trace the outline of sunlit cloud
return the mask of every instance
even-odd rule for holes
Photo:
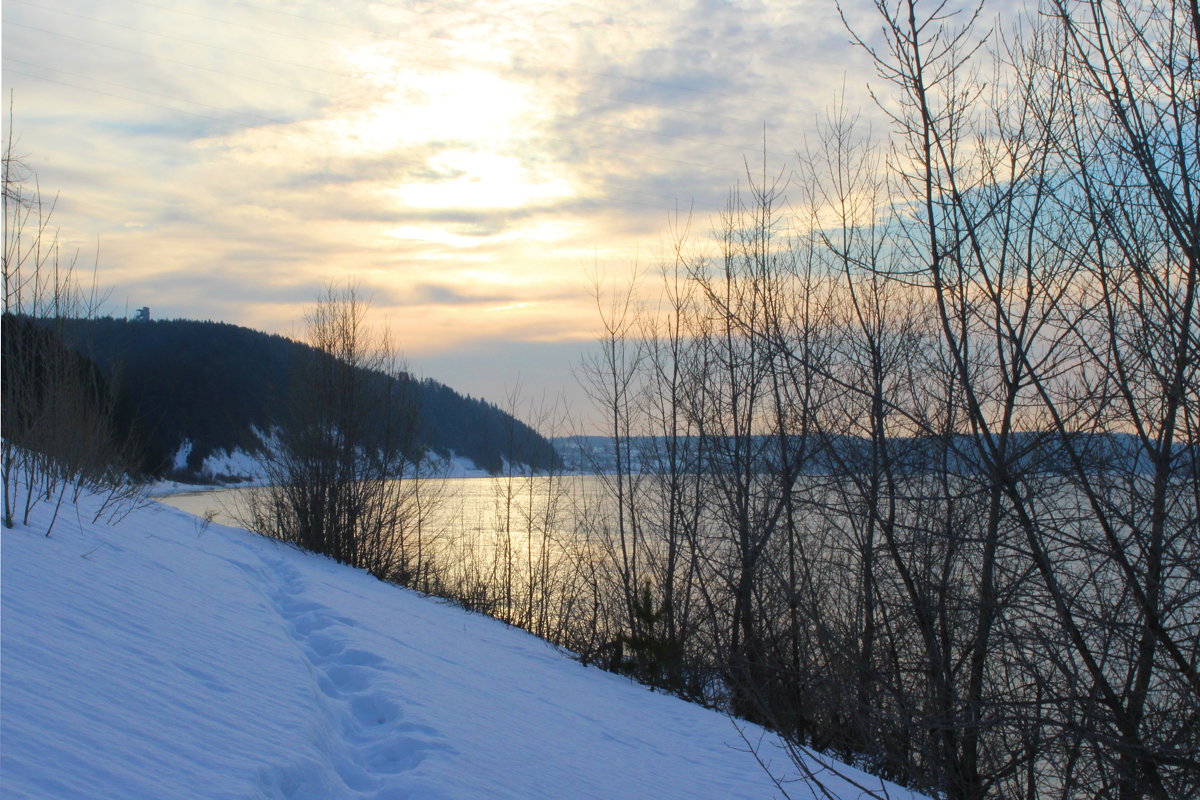
[[[18,149],[48,189],[60,193],[56,213],[64,247],[100,264],[100,280],[113,288],[113,310],[150,304],[156,315],[213,318],[293,334],[307,304],[327,281],[354,280],[373,296],[375,312],[412,357],[435,359],[425,371],[437,378],[436,359],[548,346],[580,347],[596,328],[588,276],[598,269],[622,275],[652,260],[663,230],[673,216],[694,214],[700,236],[750,162],[785,163],[844,85],[851,104],[870,105],[863,87],[871,72],[826,1],[563,4],[525,0],[389,3],[302,0],[217,4],[200,0],[98,4],[81,0],[4,0],[3,89],[12,91]],[[462,387],[488,397],[486,386]]]
[[[407,182],[388,190],[401,206],[426,209],[469,208],[511,209],[572,197],[571,187],[564,179],[537,174],[515,157],[479,150],[454,149],[443,152],[430,159],[429,164],[437,179],[418,182]]]

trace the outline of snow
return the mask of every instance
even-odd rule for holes
[[[204,458],[196,478],[207,483],[248,486],[261,485],[266,478],[259,456],[237,447],[231,450],[218,448]],[[449,478],[486,477],[490,474],[469,458],[450,451],[449,457],[437,460],[432,466],[435,471]],[[185,438],[172,457],[172,468],[177,472],[187,471],[187,458],[193,449],[193,443]],[[163,481],[156,484],[154,494],[158,495],[176,491],[195,491],[195,485]],[[254,428],[253,433],[263,442],[271,443],[272,438]]]
[[[473,460],[467,457],[459,455],[451,450],[449,458],[445,460],[443,468],[437,471],[448,478],[488,477],[489,473],[485,470],[477,466]]]
[[[181,442],[179,447],[172,457],[172,469],[178,471],[187,469],[187,460],[193,448],[193,443],[190,439],[186,439]]]
[[[204,458],[195,477],[207,483],[238,484],[245,485],[261,483],[264,477],[261,465],[257,456],[240,448],[228,449],[218,448]],[[177,473],[188,473],[187,462],[195,444],[189,439],[184,439],[172,456],[172,470]],[[255,435],[262,441],[269,441],[256,429],[252,429]]]
[[[200,472],[207,480],[225,483],[249,480],[256,481],[263,479],[262,468],[257,456],[240,449],[229,450],[217,449],[204,459]]]
[[[782,796],[727,717],[645,689],[617,676],[582,666],[531,635],[244,531],[213,525],[154,502],[113,526],[90,523],[93,500],[85,497],[78,507],[65,507],[49,537],[43,536],[50,508],[40,507],[33,525],[3,531],[0,579],[0,742],[0,795],[11,798],[292,798],[465,799],[472,798],[765,798]],[[794,768],[768,735],[759,752],[779,772]],[[831,777],[835,797],[858,798],[860,792]],[[854,772],[858,781],[879,788],[879,781]],[[792,783],[791,798],[813,795]],[[765,735],[752,726],[746,733],[755,743]]]

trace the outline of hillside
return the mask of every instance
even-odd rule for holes
[[[137,511],[116,527],[89,523],[95,501],[85,496],[78,507],[65,507],[51,536],[43,536],[50,507],[40,505],[31,524],[2,534],[3,652],[0,775],[4,797],[113,800],[211,798],[434,800],[593,798],[756,800],[781,796],[731,721],[717,713],[648,690],[614,675],[579,665],[528,634],[251,534],[218,526],[205,529],[195,518],[157,504]],[[786,784],[790,798],[856,798],[866,796],[843,779],[821,771],[828,795],[795,783]],[[744,733],[781,778],[794,769],[773,738],[749,726]],[[880,788],[879,780],[839,767],[862,786]],[[910,796],[889,786],[892,799]]]
[[[73,345],[98,364],[129,400],[145,433],[146,461],[158,469],[184,468],[178,478],[195,478],[206,458],[234,451],[254,452],[261,444],[255,431],[267,431],[281,422],[295,389],[294,370],[310,348],[300,342],[243,327],[211,321],[169,320],[138,322],[109,318],[70,321],[65,331]],[[492,473],[500,470],[506,458],[543,469],[558,462],[551,445],[535,431],[487,401],[464,396],[435,381],[402,376],[405,394],[413,399],[418,413],[418,447],[445,456],[453,453]],[[183,456],[180,464],[173,464],[177,454]]]

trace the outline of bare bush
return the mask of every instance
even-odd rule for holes
[[[47,502],[55,508],[45,534],[51,531],[65,498],[76,499],[85,490],[102,496],[97,517],[120,517],[142,499],[143,483],[137,477],[136,443],[130,430],[119,423],[118,390],[80,350],[68,334],[68,322],[95,314],[100,304],[94,286],[86,292],[77,277],[74,258],[64,259],[51,223],[54,204],[44,202],[36,178],[14,154],[11,124],[3,158],[3,366],[2,443],[0,447],[0,472],[3,482],[3,525],[27,524],[35,506]]]
[[[416,409],[410,382],[402,380],[398,361],[385,335],[372,335],[366,321],[367,304],[353,286],[340,290],[328,288],[307,316],[309,352],[292,366],[294,387],[285,420],[261,454],[259,463],[270,486],[253,494],[243,520],[252,529],[371,572],[381,579],[419,585],[430,578],[420,572],[430,567],[425,550],[429,510],[437,497],[426,489],[415,433]]]

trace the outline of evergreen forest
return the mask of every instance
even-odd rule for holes
[[[171,470],[173,457],[186,440],[192,442],[185,467],[173,477],[196,480],[204,460],[214,452],[240,449],[254,454],[263,445],[258,434],[281,425],[294,397],[304,392],[303,377],[295,370],[312,351],[308,344],[227,323],[178,319],[142,322],[109,317],[66,321],[61,327],[69,345],[95,362],[110,384],[117,388],[138,430],[140,461],[146,473],[164,475]],[[550,443],[530,427],[486,400],[465,396],[432,379],[418,379],[406,373],[398,376],[404,396],[410,399],[417,421],[414,448],[418,454],[455,455],[471,459],[477,466],[495,474],[507,460],[544,470],[559,463]]]

